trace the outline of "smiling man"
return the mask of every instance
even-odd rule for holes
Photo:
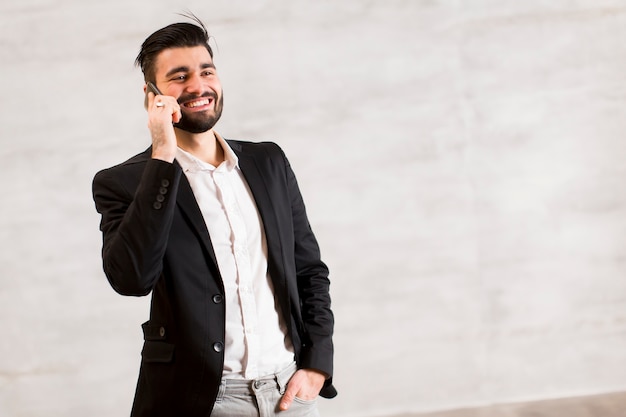
[[[144,337],[141,366],[132,411],[133,417],[282,416],[318,416],[317,395],[331,398],[337,394],[332,384],[333,352],[332,336],[334,321],[330,303],[328,270],[322,260],[293,171],[281,149],[276,144],[225,140],[213,128],[222,114],[223,93],[204,25],[197,19],[192,23],[176,23],[158,30],[145,40],[136,61],[144,73],[151,147],[123,163],[99,172],[93,180],[93,196],[101,219],[103,269],[113,289],[124,296],[152,296],[149,320],[142,325]],[[155,84],[158,95],[148,89],[147,83]]]

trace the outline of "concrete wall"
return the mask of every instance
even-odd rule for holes
[[[224,85],[227,108],[217,130],[229,138],[278,141],[288,153],[301,183],[311,219],[332,272],[336,331],[336,381],[340,397],[320,403],[325,416],[370,416],[622,390],[626,389],[626,145],[626,4],[617,0],[347,0],[91,1],[72,0],[4,0],[0,5],[0,191],[0,416],[99,417],[128,415],[136,378],[141,344],[140,323],[147,318],[147,300],[115,295],[100,270],[98,218],[89,193],[93,173],[144,149],[149,143],[143,106],[141,74],[131,66],[142,40],[155,29],[181,19],[174,14],[188,8],[204,19],[217,41],[216,61]]]

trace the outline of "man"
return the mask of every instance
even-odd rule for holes
[[[268,416],[317,416],[316,396],[333,397],[337,394],[332,384],[333,354],[332,336],[334,321],[330,306],[328,271],[320,256],[318,245],[310,227],[296,179],[281,149],[275,144],[225,140],[212,129],[222,113],[223,94],[205,26],[197,18],[194,23],[176,23],[160,29],[146,39],[136,60],[147,82],[155,83],[159,95],[146,90],[148,123],[153,145],[144,152],[121,164],[97,173],[93,181],[93,193],[103,232],[103,268],[112,287],[120,294],[134,296],[152,295],[149,321],[143,324],[144,342],[140,372],[132,412],[133,417]]]

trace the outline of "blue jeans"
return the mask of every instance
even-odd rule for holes
[[[290,379],[297,369],[294,363],[285,369],[276,374],[254,380],[222,379],[211,417],[272,417],[276,416],[283,417],[319,417],[316,400],[306,401],[296,397],[288,411],[279,411],[279,403]]]

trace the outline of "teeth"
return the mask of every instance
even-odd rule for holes
[[[211,102],[207,99],[203,100],[201,100],[189,103],[188,103],[184,106],[191,108],[207,105]]]

